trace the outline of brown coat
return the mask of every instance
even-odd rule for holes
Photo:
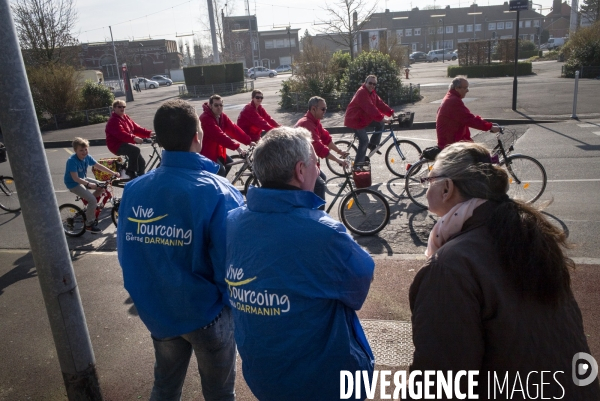
[[[488,398],[488,371],[495,371],[501,383],[508,371],[508,390],[512,391],[518,371],[524,389],[529,372],[536,371],[529,378],[530,400],[534,397],[535,390],[540,388],[541,371],[551,371],[543,376],[545,398],[560,397],[565,400],[600,400],[600,388],[597,381],[585,387],[575,386],[572,379],[572,358],[578,352],[590,353],[584,332],[581,313],[572,293],[556,308],[522,297],[504,275],[492,238],[485,226],[486,220],[497,204],[489,201],[475,209],[472,217],[465,222],[461,231],[440,248],[416,276],[409,293],[413,328],[414,360],[410,370],[478,370],[479,393],[481,399],[523,399],[523,392],[517,391],[510,397],[506,389],[501,395],[497,387],[495,398],[492,392]]]

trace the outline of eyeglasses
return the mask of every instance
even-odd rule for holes
[[[253,98],[258,99],[262,99],[265,97],[261,96],[256,96]]]
[[[432,180],[439,178],[448,178],[447,176],[440,175],[440,176],[419,177],[419,181],[422,186],[428,188],[430,185]]]
[[[213,103],[212,106],[215,107],[222,107],[225,105],[221,104],[217,104]]]
[[[371,85],[376,87],[377,85],[377,83],[372,82],[368,82],[367,85]]]
[[[120,105],[115,107],[118,108],[124,109],[127,107],[125,106]]]

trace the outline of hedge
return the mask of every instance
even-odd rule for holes
[[[541,57],[541,51],[536,50],[526,51],[520,50],[518,54],[519,59],[525,59],[530,58],[536,56]],[[498,60],[499,56],[498,55],[494,53],[491,58],[494,60]]]
[[[459,75],[464,75],[470,78],[491,77],[512,76],[514,73],[514,63],[504,64],[493,63],[489,65],[456,66],[448,66],[448,77],[455,77]],[[532,74],[532,66],[531,62],[518,62],[517,75],[528,75]]]
[[[232,83],[244,81],[243,67],[243,63],[226,63],[224,64],[216,64],[187,67],[183,69],[184,74],[185,84],[189,86],[212,84],[217,84]]]

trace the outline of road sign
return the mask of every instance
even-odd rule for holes
[[[529,8],[529,1],[527,0],[511,0],[509,3],[509,11],[528,10]]]

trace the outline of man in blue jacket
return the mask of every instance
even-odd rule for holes
[[[319,171],[315,152],[311,144],[311,135],[305,128],[274,128],[262,138],[255,150],[253,167],[262,187],[250,187],[247,196],[247,205],[230,212],[227,221],[227,256],[226,269],[222,274],[228,286],[229,301],[234,314],[236,343],[243,362],[244,378],[255,396],[261,401],[332,400],[340,398],[340,370],[365,371],[371,376],[373,369],[373,356],[355,311],[361,308],[369,289],[374,269],[374,261],[350,236],[343,225],[318,208],[325,202],[312,192]]]
[[[196,353],[204,400],[236,400],[234,390],[236,349],[233,333],[233,322],[230,309],[225,303],[226,295],[224,286],[218,287],[214,271],[224,269],[226,216],[227,212],[243,204],[241,194],[224,179],[215,175],[220,166],[200,155],[202,136],[198,118],[193,106],[181,100],[172,100],[163,104],[156,113],[154,123],[157,139],[164,148],[160,167],[126,185],[120,205],[117,240],[119,261],[122,267],[125,287],[133,300],[140,317],[151,333],[155,350],[154,384],[150,400],[179,400],[192,351]]]

